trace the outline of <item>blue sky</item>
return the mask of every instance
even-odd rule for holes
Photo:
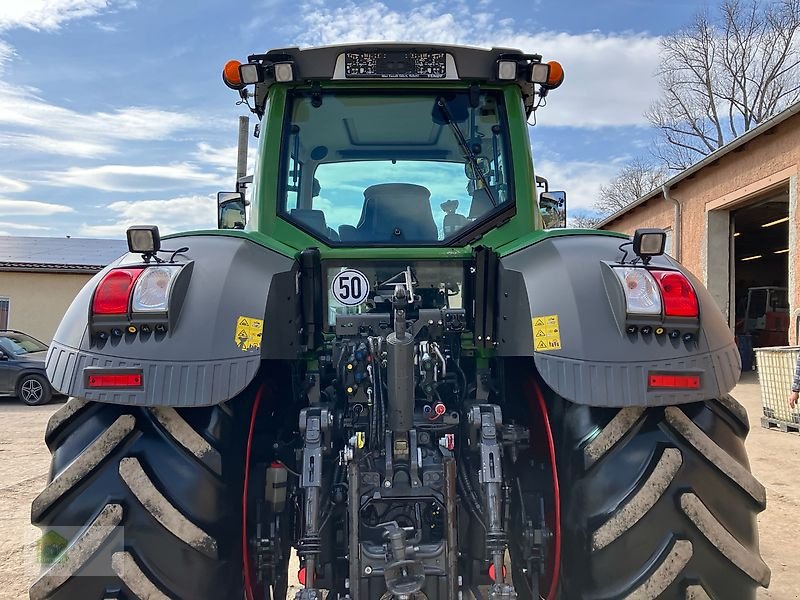
[[[659,93],[653,74],[658,62],[659,37],[684,25],[703,4],[697,2],[628,0],[532,0],[525,3],[512,0],[343,1],[211,0],[0,0],[0,234],[88,237],[121,237],[129,224],[156,223],[166,232],[215,226],[215,193],[233,187],[237,117],[250,112],[234,104],[238,97],[221,83],[220,74],[224,61],[274,47],[385,39],[519,47],[561,61],[567,74],[564,85],[549,96],[549,105],[538,112],[538,124],[531,129],[537,172],[548,178],[553,188],[567,190],[571,209],[590,208],[600,184],[607,182],[625,161],[646,151],[653,135],[641,115]]]

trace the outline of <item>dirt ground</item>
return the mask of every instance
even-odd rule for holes
[[[43,407],[26,407],[11,398],[0,398],[0,599],[18,600],[27,597],[27,586],[38,570],[35,559],[35,547],[38,531],[29,524],[31,500],[45,486],[49,465],[49,454],[42,441],[44,429],[49,416],[58,408],[59,403]],[[800,435],[764,429],[760,426],[761,403],[760,392],[755,373],[746,373],[732,394],[748,409],[752,426],[747,445],[754,474],[767,487],[768,507],[759,519],[762,556],[772,571],[772,581],[769,589],[759,593],[759,600],[794,600],[800,598]]]

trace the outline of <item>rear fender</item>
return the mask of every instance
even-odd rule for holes
[[[141,256],[126,254],[90,280],[73,301],[56,332],[47,357],[47,373],[55,389],[65,394],[101,402],[146,406],[203,406],[221,403],[237,395],[253,379],[261,364],[262,356],[280,355],[270,343],[283,344],[270,337],[270,325],[266,315],[273,279],[290,280],[294,261],[245,239],[220,236],[189,236],[169,238],[169,247],[188,247],[187,251],[176,256],[177,263],[191,263],[187,286],[176,316],[170,308],[169,328],[166,334],[142,333],[140,320],[138,331],[100,341],[97,323],[91,324],[90,308],[95,289],[106,273],[114,267],[141,263]],[[142,371],[142,389],[99,389],[87,387],[87,369],[134,369]]]
[[[619,306],[623,292],[614,289],[615,281],[609,281],[607,263],[617,263],[622,257],[619,238],[596,235],[578,235],[549,238],[501,258],[497,350],[500,356],[534,356],[536,366],[545,382],[557,393],[575,403],[604,407],[657,406],[692,402],[724,396],[735,386],[740,374],[740,359],[732,333],[721,312],[703,284],[668,256],[654,257],[650,265],[680,270],[691,282],[698,296],[700,319],[695,341],[688,342],[665,335],[628,334],[620,323]],[[648,374],[652,372],[700,374],[701,387],[695,390],[649,389]],[[545,347],[536,351],[533,323],[545,322],[552,328],[543,332],[537,327],[537,334],[545,338]],[[662,323],[667,331],[687,331],[686,320]],[[557,320],[557,331],[552,331]]]

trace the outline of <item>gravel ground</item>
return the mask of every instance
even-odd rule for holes
[[[44,429],[49,417],[58,407],[58,403],[43,407],[27,407],[10,398],[0,398],[0,598],[16,600],[27,597],[27,586],[38,570],[35,560],[35,545],[39,530],[29,525],[31,501],[45,485],[49,466],[49,454],[42,441]],[[773,571],[770,589],[759,593],[759,600],[794,600],[800,598],[800,476],[800,435],[763,429],[760,425],[761,404],[759,387],[754,373],[746,373],[732,394],[748,409],[752,427],[747,446],[754,474],[768,489],[768,508],[759,518],[762,557]]]

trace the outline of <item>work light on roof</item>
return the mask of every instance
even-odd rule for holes
[[[253,63],[241,64],[239,68],[240,79],[243,84],[247,85],[259,83],[264,80],[263,73],[263,69],[260,64]]]
[[[515,80],[517,77],[518,64],[516,60],[499,60],[497,64],[498,68],[497,78],[500,80]]]
[[[282,83],[294,81],[294,67],[292,61],[287,61],[285,62],[277,62],[273,65],[276,82],[280,82]]]
[[[533,83],[543,84],[547,83],[550,73],[550,65],[546,63],[535,63],[531,65],[530,80]]]

